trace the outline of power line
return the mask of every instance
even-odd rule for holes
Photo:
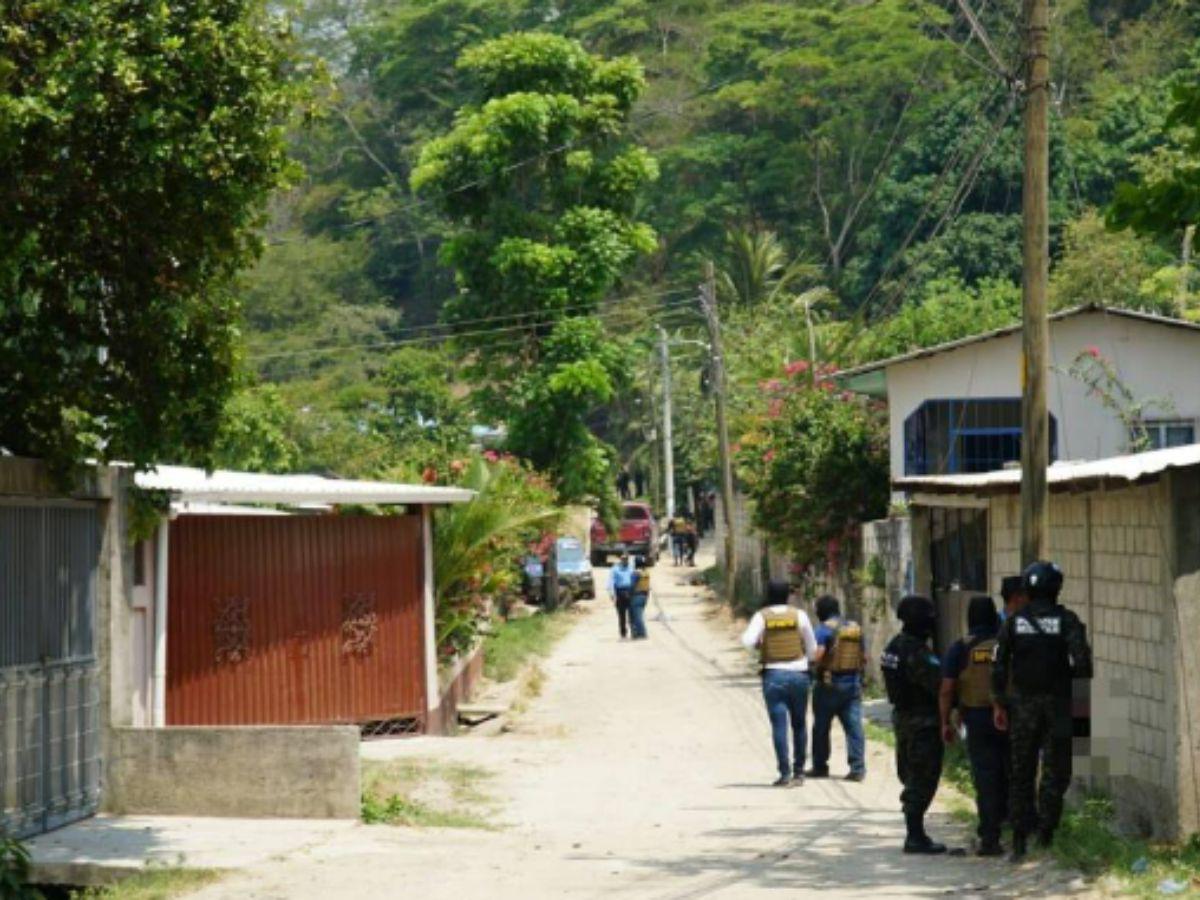
[[[532,328],[555,323],[560,320],[556,317],[539,321],[464,332],[416,336],[389,341],[378,341],[360,344],[339,344],[249,356],[248,361],[257,362],[278,359],[331,355],[352,351],[379,351],[469,337],[482,337],[526,331]],[[690,297],[655,306],[651,310],[635,309],[617,309],[595,313],[594,317],[608,324],[629,320],[632,325],[643,317],[652,321],[656,313],[682,312],[693,306],[693,301]],[[525,341],[511,341],[490,344],[490,346],[520,345]]]

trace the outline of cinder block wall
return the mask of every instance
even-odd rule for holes
[[[1172,588],[1168,544],[1170,507],[1162,483],[1083,495],[1051,495],[1050,556],[1061,564],[1067,578],[1062,599],[1087,625],[1097,667],[1091,687],[1092,755],[1089,761],[1076,760],[1076,774],[1113,797],[1125,824],[1145,833],[1174,838],[1178,831],[1177,726],[1174,707],[1175,631],[1172,625]],[[1000,579],[1019,570],[1019,502],[1017,497],[1002,497],[991,503],[991,576],[997,587]]]

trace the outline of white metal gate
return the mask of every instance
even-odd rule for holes
[[[0,833],[22,837],[46,831],[95,812],[99,794],[98,676],[95,649],[95,612],[102,525],[97,507],[79,504],[53,505],[0,505]]]

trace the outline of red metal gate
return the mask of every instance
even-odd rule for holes
[[[424,717],[425,693],[422,527],[419,515],[389,517],[330,517],[184,516],[171,523],[168,596],[167,719],[169,725],[349,723]]]

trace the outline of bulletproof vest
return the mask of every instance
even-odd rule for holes
[[[833,623],[834,635],[834,643],[827,663],[823,668],[835,673],[850,672],[857,672],[861,669],[863,660],[863,633],[860,625],[852,620]]]
[[[648,594],[650,590],[651,577],[648,571],[640,571],[636,580],[634,588],[634,593]]]
[[[958,703],[962,708],[983,708],[991,706],[991,678],[996,637],[982,639],[969,637],[966,641],[967,664],[957,679]]]
[[[796,661],[805,654],[798,626],[798,611],[790,609],[780,612],[765,608],[762,612],[765,627],[761,647],[761,657],[764,664]]]
[[[1012,684],[1017,692],[1027,695],[1039,695],[1059,693],[1069,689],[1071,681],[1070,657],[1065,635],[1067,624],[1064,609],[1058,605],[1040,605],[1026,608],[1014,616],[1012,623]]]
[[[891,640],[885,649],[881,659],[881,666],[888,698],[895,709],[900,712],[918,712],[937,711],[937,700],[912,683],[907,671],[909,659],[916,653],[931,653],[924,641],[902,632]]]

